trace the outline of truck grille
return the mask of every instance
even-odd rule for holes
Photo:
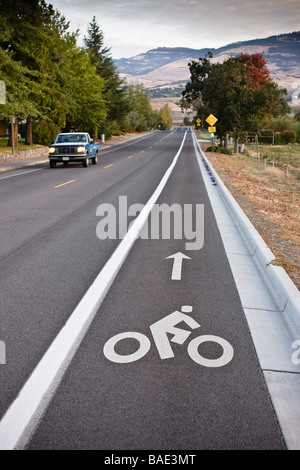
[[[67,146],[65,147],[61,147],[58,149],[58,153],[63,154],[69,154],[67,155],[73,154],[77,154],[77,147],[71,147]]]

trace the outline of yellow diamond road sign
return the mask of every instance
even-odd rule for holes
[[[219,120],[212,114],[210,114],[206,120],[206,121],[210,126],[214,126],[214,124]]]

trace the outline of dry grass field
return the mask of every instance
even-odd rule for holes
[[[206,152],[207,157],[223,181],[265,241],[276,257],[275,263],[283,267],[300,290],[300,181],[294,175],[279,168],[267,167],[247,156],[242,154],[232,156],[215,153]],[[207,149],[207,144],[201,144],[203,150]]]

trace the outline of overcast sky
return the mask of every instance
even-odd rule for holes
[[[79,29],[81,34],[78,42],[81,46],[83,36],[87,34],[87,27],[94,15],[104,34],[105,45],[111,48],[111,54],[114,59],[122,57],[131,57],[157,47],[186,47],[199,49],[206,47],[221,47],[233,42],[262,38],[278,34],[296,31],[300,30],[300,0],[267,0],[263,1],[225,0],[115,0],[45,0],[65,16],[70,23],[71,30]]]

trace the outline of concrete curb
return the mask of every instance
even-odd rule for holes
[[[274,264],[275,257],[244,212],[224,184],[208,160],[200,147],[196,137],[194,138],[201,157],[205,163],[216,182],[218,190],[236,224],[252,255],[256,265],[266,284],[274,301],[285,320],[288,329],[292,337],[296,339],[300,338],[300,293],[296,286],[283,268]]]

